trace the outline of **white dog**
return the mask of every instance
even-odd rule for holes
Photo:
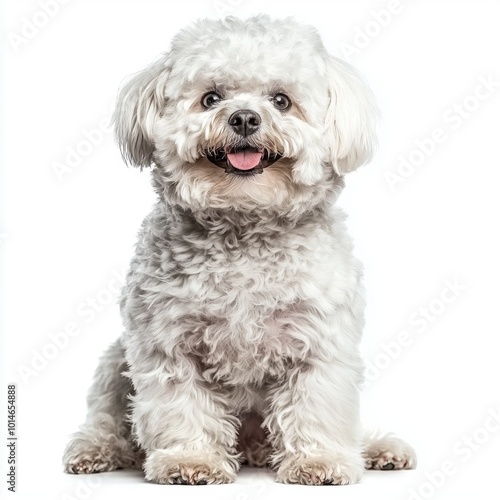
[[[89,473],[142,465],[148,480],[160,483],[208,484],[233,482],[241,463],[274,466],[279,482],[307,484],[351,484],[360,481],[364,468],[395,469],[415,467],[414,450],[395,437],[363,438],[359,420],[359,393],[364,371],[358,348],[362,332],[364,303],[360,264],[352,254],[352,243],[346,232],[343,213],[333,206],[344,185],[342,176],[370,160],[375,137],[376,111],[371,91],[353,68],[327,53],[316,30],[288,19],[278,20],[260,16],[249,19],[203,20],[181,31],[174,39],[169,53],[130,80],[120,93],[115,118],[117,137],[126,161],[143,168],[153,164],[152,177],[159,201],[144,222],[120,303],[126,332],[102,357],[88,397],[88,419],[67,447],[63,460],[66,472]]]

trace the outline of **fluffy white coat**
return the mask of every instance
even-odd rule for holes
[[[115,119],[117,137],[126,161],[143,168],[154,164],[152,175],[159,201],[144,221],[121,301],[125,332],[102,358],[89,397],[89,418],[70,443],[63,458],[67,472],[90,472],[142,465],[148,480],[163,483],[221,483],[234,481],[240,463],[275,466],[278,481],[305,484],[350,484],[360,480],[364,468],[411,468],[416,464],[412,448],[393,437],[364,440],[359,420],[359,391],[364,371],[358,348],[362,332],[364,301],[361,264],[352,254],[352,243],[346,231],[343,214],[334,204],[344,185],[342,176],[370,160],[375,139],[376,109],[370,89],[352,67],[328,54],[317,32],[290,19],[278,20],[260,16],[248,19],[202,20],[180,32],[173,40],[171,50],[151,66],[133,77],[120,93]],[[232,175],[209,160],[214,151],[230,151],[243,145],[281,158],[257,175]],[[229,117],[241,108],[257,113],[262,120],[257,132],[242,138],[228,123]],[[202,97],[211,91],[221,98],[215,106],[204,107]],[[286,110],[276,109],[277,94],[288,96],[292,105]]]

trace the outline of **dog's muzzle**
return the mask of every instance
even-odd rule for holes
[[[225,169],[226,173],[244,176],[248,176],[263,173],[263,169],[271,165],[277,161],[283,156],[278,153],[272,153],[252,147],[242,147],[240,148],[233,148],[226,151],[224,148],[213,151],[207,151],[206,158],[211,162],[217,166]]]

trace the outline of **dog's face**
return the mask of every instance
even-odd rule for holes
[[[139,166],[157,165],[154,173],[156,188],[173,201],[194,209],[214,207],[241,209],[278,209],[284,211],[314,200],[318,202],[341,183],[341,176],[370,159],[374,139],[375,109],[370,91],[352,68],[327,54],[315,30],[288,20],[272,20],[265,15],[244,21],[229,17],[223,21],[202,21],[183,31],[174,39],[171,51],[164,58],[134,77],[121,92],[115,117],[117,136],[126,159]]]

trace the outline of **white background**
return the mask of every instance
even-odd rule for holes
[[[19,499],[195,498],[247,500],[282,495],[315,498],[452,499],[470,497],[497,498],[500,427],[489,415],[500,413],[498,346],[499,223],[500,9],[499,1],[357,1],[345,2],[242,0],[164,2],[144,1],[68,1],[40,28],[25,28],[27,21],[44,22],[40,1],[3,1],[1,115],[2,160],[0,238],[2,265],[2,408],[6,408],[6,383],[18,384],[18,494]],[[356,243],[356,254],[365,262],[368,305],[363,351],[371,370],[363,395],[363,420],[370,426],[396,431],[415,446],[420,460],[416,472],[368,472],[359,486],[323,488],[277,485],[272,472],[244,470],[233,485],[197,488],[159,486],[145,483],[140,472],[119,472],[84,478],[62,474],[61,456],[67,437],[85,417],[85,395],[99,354],[122,330],[114,289],[129,260],[139,224],[154,201],[148,173],[124,167],[111,133],[106,132],[71,171],[56,176],[54,163],[65,163],[69,148],[81,147],[86,135],[111,115],[116,91],[125,76],[141,69],[167,48],[173,34],[198,17],[232,14],[245,17],[260,12],[288,16],[316,25],[332,53],[350,61],[365,74],[375,92],[382,114],[379,151],[371,164],[349,176],[340,203],[348,212],[350,229]],[[6,419],[2,409],[0,497],[9,498],[6,481]],[[419,164],[391,190],[386,173],[396,173],[403,157]],[[479,86],[482,78],[498,83],[488,92]],[[429,143],[436,128],[441,129],[441,144]],[[417,153],[417,142],[426,144],[428,154]],[[61,332],[73,326],[78,328],[71,338]],[[89,313],[89,303],[95,299],[99,312]],[[375,16],[390,6],[396,14]],[[31,37],[19,42],[24,30]]]

